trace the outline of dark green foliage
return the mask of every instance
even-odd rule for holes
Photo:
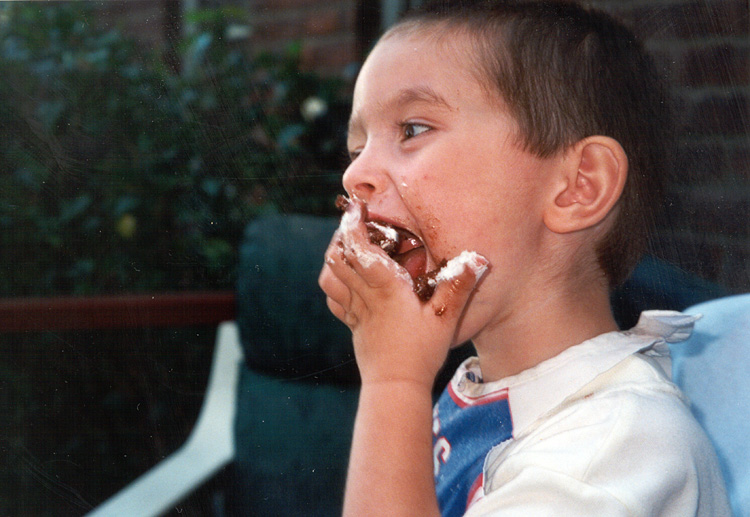
[[[299,70],[300,48],[290,48],[284,56],[255,55],[226,37],[230,23],[243,22],[241,12],[223,9],[197,12],[186,19],[192,30],[174,44],[175,59],[155,53],[114,29],[102,27],[92,2],[7,2],[0,7],[0,297],[234,288],[238,247],[244,227],[258,215],[269,212],[332,213],[334,193],[339,190],[343,123],[348,108],[338,100],[342,83]],[[0,466],[0,515],[82,515],[175,450],[185,439],[194,424],[206,384],[215,328],[24,333],[0,335]],[[212,487],[176,507],[174,515],[211,515]],[[319,113],[304,117],[301,108],[313,98]]]
[[[192,30],[174,45],[180,71],[170,69],[160,55],[142,48],[116,30],[99,28],[95,11],[86,3],[18,2],[0,6],[0,133],[3,139],[0,156],[0,296],[37,295],[228,287],[233,283],[237,244],[246,222],[265,210],[327,213],[339,180],[338,163],[342,127],[330,121],[346,111],[338,102],[340,82],[299,71],[299,48],[292,48],[282,57],[267,55],[255,57],[226,37],[228,26],[243,14],[225,9],[197,12],[187,18]],[[308,98],[320,99],[328,108],[322,116],[304,119],[300,108]]]

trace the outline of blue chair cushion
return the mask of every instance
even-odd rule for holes
[[[359,391],[358,387],[323,383],[297,382],[252,371],[243,366],[239,384],[237,420],[235,424],[236,442],[236,454],[234,463],[228,477],[227,515],[280,516],[278,515],[332,517],[341,515],[348,458]]]
[[[694,333],[688,342],[671,345],[673,378],[691,401],[693,412],[706,431],[715,446],[727,485],[729,496],[735,515],[750,515],[750,378],[750,294],[725,297],[693,306],[684,311],[691,314],[703,314],[702,318],[696,322]]]
[[[324,295],[317,282],[325,251],[338,224],[338,218],[290,214],[269,214],[256,219],[247,226],[240,248],[237,287],[237,320],[247,364],[251,369],[289,379],[323,380],[350,385],[359,383],[349,329],[332,315],[327,307]]]

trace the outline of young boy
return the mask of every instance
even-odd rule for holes
[[[635,329],[620,333],[609,308],[609,290],[625,278],[640,255],[667,148],[662,146],[663,96],[652,66],[630,34],[607,17],[566,3],[442,2],[406,18],[381,38],[365,62],[355,87],[347,141],[352,161],[342,181],[351,199],[327,254],[320,281],[332,312],[351,328],[362,384],[345,499],[345,514],[358,515],[729,515],[715,453],[676,388],[668,381],[667,343],[688,337],[694,318],[666,311],[647,313]],[[471,339],[478,355],[462,364],[433,411],[431,389],[450,348]],[[373,243],[373,228],[391,236],[387,251]],[[435,292],[416,296],[415,285],[429,285]]]

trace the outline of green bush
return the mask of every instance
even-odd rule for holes
[[[195,30],[174,45],[180,70],[173,70],[162,56],[146,50],[115,29],[104,29],[97,24],[96,11],[81,3],[18,2],[0,6],[0,191],[0,296],[67,294],[232,287],[240,234],[248,221],[264,210],[328,213],[339,181],[338,160],[342,142],[340,116],[348,111],[338,98],[344,84],[299,70],[299,47],[291,47],[284,56],[253,55],[226,37],[230,24],[243,21],[241,12],[225,10],[198,11],[187,19]]]

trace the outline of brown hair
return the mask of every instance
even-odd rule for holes
[[[613,226],[597,245],[597,259],[613,288],[626,279],[646,248],[649,228],[653,223],[653,209],[660,199],[662,179],[667,172],[672,137],[666,91],[661,84],[652,62],[631,32],[607,15],[566,2],[516,2],[465,0],[433,2],[407,15],[392,31],[429,28],[464,32],[472,37],[477,49],[476,63],[489,88],[499,93],[519,125],[521,146],[541,157],[551,156],[588,136],[603,135],[616,139],[628,155],[629,172]]]

